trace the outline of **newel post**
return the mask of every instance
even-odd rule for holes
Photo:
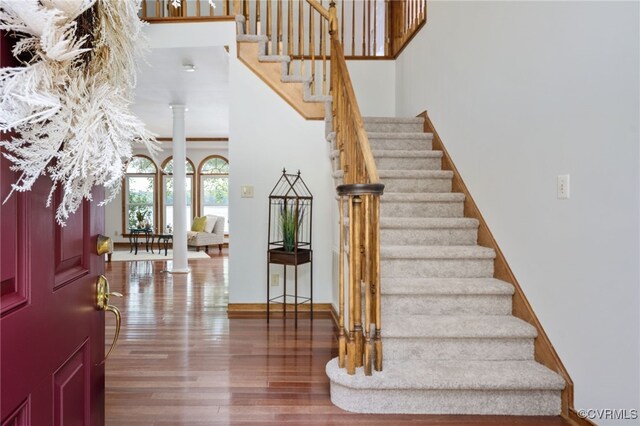
[[[335,1],[331,0],[329,7],[330,23],[329,33],[333,36],[337,37],[338,35],[338,24],[336,4]]]
[[[377,371],[382,371],[381,310],[380,288],[379,217],[379,200],[384,190],[384,184],[343,184],[336,187],[340,202],[340,234],[341,260],[339,285],[340,307],[339,364],[341,368],[345,367],[349,375],[355,374],[357,367],[364,366],[364,375],[371,376],[373,367]],[[349,247],[348,262],[349,269],[347,286],[348,294],[348,330],[343,330],[345,310],[344,251],[345,236]],[[344,234],[345,221],[342,202],[346,199],[348,203],[348,235]],[[364,290],[364,310],[361,302]]]
[[[243,14],[242,11],[242,0],[233,0],[233,14],[237,16]]]

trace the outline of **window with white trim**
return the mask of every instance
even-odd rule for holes
[[[163,215],[163,228],[165,231],[170,224],[173,228],[173,199],[174,195],[173,184],[173,158],[169,157],[164,163],[162,167],[162,201],[163,207],[162,211]],[[193,188],[194,190],[194,167],[192,162],[187,158],[185,166],[187,175],[185,186],[187,207],[186,205],[187,229],[190,229],[195,210],[194,209]]]
[[[225,233],[228,233],[228,224],[229,182],[228,178],[229,172],[229,164],[227,158],[215,155],[204,159],[200,165],[199,170],[199,179],[201,215],[212,215],[225,217]]]
[[[125,189],[124,193],[125,207],[124,233],[128,232],[132,228],[137,228],[141,222],[146,222],[153,227],[155,219],[157,166],[150,158],[143,156],[134,156],[127,165],[125,177]]]

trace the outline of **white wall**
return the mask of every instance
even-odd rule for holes
[[[325,231],[332,228],[331,222],[334,192],[329,159],[329,145],[324,139],[324,121],[306,121],[246,66],[234,58],[230,62],[231,103],[230,108],[230,164],[234,165],[230,178],[230,214],[229,303],[266,303],[266,260],[268,221],[268,195],[280,177],[283,166],[289,172],[301,171],[303,178],[313,195],[314,303],[325,303],[331,301],[331,252],[332,236]],[[299,278],[299,292],[305,294],[308,288],[308,266],[301,266]],[[241,198],[241,185],[254,185],[254,198]],[[282,285],[273,291],[282,292]]]
[[[396,66],[395,61],[387,60],[349,60],[347,65],[362,116],[387,116],[391,117],[395,116],[396,110],[396,94],[395,86]]]
[[[639,3],[600,2],[430,2],[428,23],[397,60],[397,113],[402,116],[414,116],[426,108],[536,312],[575,383],[576,408],[640,408],[639,220]],[[571,200],[556,200],[556,175],[571,173]]]
[[[175,23],[151,24],[145,27],[145,34],[148,36],[150,48],[168,48],[191,47],[224,46],[229,46],[231,55],[235,55],[236,47],[235,37],[236,25],[234,21],[223,21],[221,22],[197,22],[185,24]]]

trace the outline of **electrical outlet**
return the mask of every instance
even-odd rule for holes
[[[276,287],[280,285],[280,275],[275,273],[273,274],[271,274],[271,285],[272,287]]]
[[[557,199],[570,199],[570,177],[569,173],[564,175],[558,175],[557,180]]]
[[[115,230],[114,232],[114,236],[118,236],[118,230]]]

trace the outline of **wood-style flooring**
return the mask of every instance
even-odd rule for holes
[[[229,424],[352,425],[565,425],[561,418],[487,416],[365,415],[348,413],[332,405],[329,396],[329,383],[324,371],[326,363],[338,353],[331,319],[299,320],[298,329],[294,328],[292,319],[276,319],[268,325],[264,319],[227,319],[226,308],[228,297],[228,259],[226,248],[221,256],[212,252],[211,259],[189,261],[192,272],[188,275],[166,274],[167,262],[112,262],[105,265],[112,291],[123,292],[124,298],[110,298],[122,311],[122,329],[119,341],[106,364],[106,424],[111,425],[224,425]],[[114,333],[114,319],[108,315],[106,334],[107,346]]]

